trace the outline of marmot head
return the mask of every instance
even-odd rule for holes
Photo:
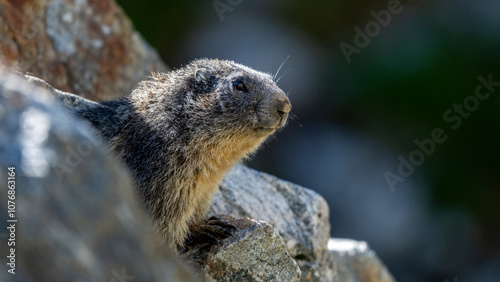
[[[261,143],[264,138],[285,125],[291,105],[287,96],[277,85],[271,75],[260,72],[232,61],[226,61],[214,59],[198,59],[179,69],[163,74],[154,74],[151,79],[141,82],[130,98],[136,106],[137,112],[153,128],[170,136],[171,132],[165,126],[170,128],[186,137],[207,138],[214,137],[213,141],[225,137],[234,141],[239,136],[239,140],[247,139],[249,148]]]
[[[224,126],[224,130],[252,134],[257,137],[267,136],[285,125],[291,105],[287,96],[277,85],[271,75],[260,72],[235,62],[210,59],[200,59],[192,62],[179,71],[189,77],[191,89],[188,89],[187,98],[187,108],[198,111],[195,118],[203,118],[198,121],[212,126],[213,131]],[[199,123],[190,119],[195,124]]]

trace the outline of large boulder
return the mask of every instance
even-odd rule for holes
[[[150,221],[139,202],[138,196],[127,171],[114,159],[89,127],[66,113],[50,94],[21,78],[0,69],[0,176],[1,212],[0,232],[4,233],[0,245],[1,259],[2,270],[0,274],[1,281],[127,281],[134,278],[138,281],[190,281],[195,279],[184,263],[158,242],[151,227]]]

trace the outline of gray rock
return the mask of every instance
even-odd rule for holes
[[[330,228],[328,206],[322,197],[313,191],[264,173],[253,170],[242,165],[237,165],[227,175],[220,186],[220,192],[213,197],[210,214],[229,214],[235,217],[248,217],[265,221],[274,226],[283,238],[290,254],[298,263],[302,271],[302,280],[307,281],[331,281],[334,276],[332,264],[333,259],[327,250]]]
[[[126,170],[110,156],[88,127],[67,114],[48,93],[23,79],[0,69],[0,193],[2,200],[0,204],[0,243],[1,263],[0,280],[6,281],[191,281],[195,279],[183,263],[156,240],[149,221],[138,201],[137,196]],[[9,167],[15,168],[15,189],[7,188]],[[11,252],[10,248],[15,248],[15,275],[8,273]],[[15,191],[14,204],[7,202],[8,190]],[[15,226],[15,232],[10,232],[7,226]],[[13,209],[7,213],[8,203]],[[8,242],[15,242],[15,246],[8,246]],[[7,222],[8,218],[18,222]],[[15,235],[15,240],[7,241]]]
[[[205,254],[204,268],[206,281],[299,281],[301,276],[301,272],[298,265],[290,256],[283,240],[275,228],[265,222],[246,218],[237,219],[227,216],[224,219],[235,226],[238,230],[234,235],[222,241],[219,246],[213,248]]]
[[[330,239],[328,243],[328,250],[333,254],[336,273],[337,276],[336,281],[349,281],[356,282],[369,281],[394,282],[395,280],[384,265],[379,259],[373,250],[371,250],[366,242],[350,240],[348,239]]]
[[[390,273],[372,250],[368,248],[366,243],[344,239],[335,239],[329,238],[330,227],[328,206],[320,195],[308,189],[264,173],[253,170],[242,165],[237,165],[228,174],[220,186],[220,191],[212,201],[210,215],[229,214],[236,217],[248,217],[266,221],[274,226],[283,238],[290,254],[297,262],[302,272],[301,281],[394,281]]]

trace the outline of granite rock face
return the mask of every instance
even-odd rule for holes
[[[236,165],[227,175],[220,186],[220,192],[213,197],[210,214],[227,214],[237,217],[247,217],[262,220],[274,226],[283,238],[290,254],[298,263],[302,272],[302,279],[306,281],[332,281],[334,274],[332,265],[333,261],[332,255],[326,250],[330,232],[329,213],[328,206],[323,198],[313,191],[279,179],[266,173],[259,172],[241,165]]]
[[[107,99],[128,94],[134,86],[152,71],[163,71],[168,70],[157,54],[134,29],[130,21],[114,0],[81,0],[77,1],[57,0],[0,0],[0,61],[23,72],[28,72],[43,79],[56,88],[78,94],[91,99]]]
[[[118,162],[112,158],[87,126],[71,117],[56,103],[54,98],[42,89],[17,76],[0,70],[0,182],[1,208],[0,237],[1,268],[0,280],[7,281],[196,281],[187,266],[157,241],[149,220],[140,204],[128,173]],[[15,182],[8,183],[12,189],[7,188],[9,168],[14,168]],[[13,260],[6,256],[12,254],[10,248],[15,248]],[[7,203],[7,195],[15,195],[11,202]],[[7,269],[14,269],[15,275],[8,273]],[[7,223],[8,219],[18,221]],[[8,242],[15,242],[11,247]]]
[[[236,219],[229,216],[222,216],[225,220],[233,225],[237,230],[233,236],[226,239],[219,243],[204,254],[202,263],[206,281],[300,281],[301,273],[298,265],[290,256],[283,240],[275,228],[265,222],[246,218]]]

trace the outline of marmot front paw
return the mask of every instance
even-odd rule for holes
[[[194,248],[210,248],[215,245],[220,243],[223,240],[229,237],[234,235],[237,230],[235,226],[230,223],[222,218],[217,216],[213,216],[207,219],[204,219],[192,227],[190,236],[186,240],[181,252],[184,253]]]

